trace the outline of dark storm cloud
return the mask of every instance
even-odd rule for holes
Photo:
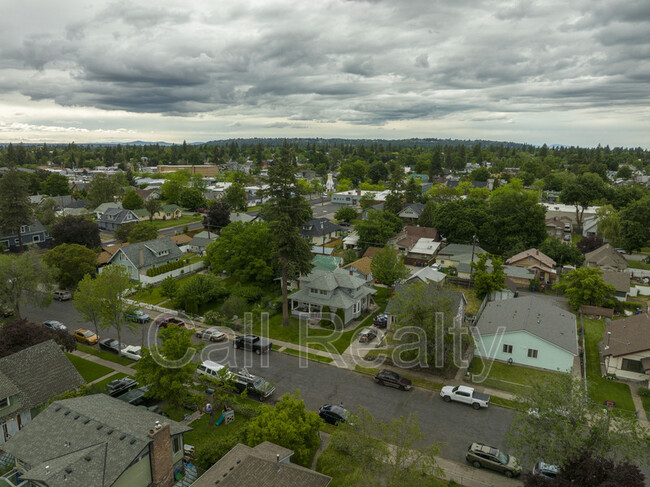
[[[198,113],[237,114],[246,118],[321,121],[376,125],[403,120],[439,119],[457,113],[465,119],[480,120],[475,112],[537,112],[608,106],[631,107],[650,102],[648,61],[650,54],[650,2],[587,1],[566,2],[536,1],[496,1],[488,3],[417,0],[410,2],[371,0],[308,2],[212,2],[197,0],[182,8],[176,2],[113,2],[90,6],[70,1],[51,22],[28,28],[27,9],[11,22],[26,24],[25,32],[0,30],[0,92],[18,92],[36,100],[54,100],[61,105],[168,115],[190,115]],[[263,126],[280,128],[272,122]]]

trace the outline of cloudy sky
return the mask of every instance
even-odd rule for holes
[[[235,137],[456,138],[590,146],[598,145],[650,147],[650,0],[544,0],[536,1],[466,0],[152,0],[0,0],[0,142],[183,141],[193,142]]]

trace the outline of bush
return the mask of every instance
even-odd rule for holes
[[[152,277],[168,272],[181,268],[185,266],[189,265],[189,261],[184,259],[176,262],[171,262],[155,268],[149,269],[145,272],[147,276]]]
[[[263,291],[260,287],[253,285],[241,285],[236,287],[232,290],[232,294],[244,298],[249,304],[258,300],[262,297]]]
[[[233,434],[215,439],[208,444],[204,446],[197,447],[194,458],[194,463],[200,468],[207,470],[233,448],[238,443],[243,442],[243,436],[241,431],[238,431]]]
[[[650,397],[650,389],[643,387],[639,387],[638,392],[639,396],[646,397]]]
[[[186,312],[193,314],[198,314],[198,305],[197,298],[194,296],[188,296],[185,301],[185,303],[184,307]]]
[[[248,303],[244,298],[235,295],[231,295],[223,304],[221,307],[221,312],[228,317],[231,318],[234,316],[242,316],[247,310]]]
[[[223,316],[218,312],[214,310],[209,310],[211,311],[207,311],[204,315],[204,322],[209,325],[212,326],[222,325],[223,323]]]
[[[342,308],[338,308],[336,312],[336,316],[340,319],[340,325],[343,327],[345,327],[345,312]],[[338,322],[337,325],[338,327]]]
[[[326,305],[322,307],[321,312],[321,317],[320,326],[326,326],[330,324],[331,323],[330,316],[331,311],[329,307],[329,306]]]

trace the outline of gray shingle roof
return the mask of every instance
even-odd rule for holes
[[[300,227],[300,234],[304,237],[310,237],[327,235],[338,230],[343,230],[343,227],[333,223],[326,218],[317,218],[309,220]]]
[[[585,254],[585,265],[592,267],[608,267],[616,269],[623,270],[628,267],[626,259],[622,256],[609,244],[605,244],[599,248],[589,253]]]
[[[102,222],[107,222],[119,224],[123,223],[126,219],[129,214],[132,214],[134,217],[136,219],[131,221],[137,221],[137,216],[130,210],[115,208],[108,208],[102,215],[99,221]]]
[[[176,260],[182,256],[182,252],[169,236],[164,237],[128,245],[120,248],[109,260],[109,264],[120,257],[121,253],[124,253],[137,269]],[[140,265],[140,261],[139,257],[140,251],[142,247],[144,265]],[[162,255],[157,253],[167,251],[169,253]]]
[[[202,231],[194,236],[189,243],[190,246],[194,246],[204,248],[220,236],[214,232]]]
[[[53,340],[49,340],[0,359],[0,397],[8,397],[18,392],[15,411],[31,409],[45,402],[55,396],[83,385],[85,381]],[[0,416],[0,422],[13,411],[1,411]]]
[[[169,423],[171,435],[183,433],[192,429],[144,409],[139,408],[103,394],[97,394],[78,398],[56,401],[24,427],[22,431],[4,444],[3,449],[21,461],[29,469],[22,478],[40,480],[47,474],[47,484],[51,487],[70,485],[89,487],[111,486],[147,446],[152,440],[147,434],[157,421]],[[49,474],[44,468],[49,465]]]
[[[338,268],[332,271],[313,270],[310,274],[301,278],[301,289],[291,295],[291,299],[302,302],[345,309],[350,307],[361,298],[375,293],[376,291],[368,285],[366,281],[360,278],[350,274],[348,270]],[[323,290],[331,292],[330,296],[325,296],[311,293],[308,289],[314,289]],[[353,297],[348,293],[347,289],[359,290]]]
[[[97,207],[95,208],[94,212],[97,212],[102,213],[106,211],[110,208],[116,208],[121,209],[122,207],[122,203],[120,202],[107,202],[101,204]]]
[[[573,314],[534,296],[523,297],[491,302],[487,304],[476,326],[482,335],[490,335],[496,333],[499,327],[505,327],[505,333],[520,331],[526,331],[575,355],[578,353],[576,319]]]
[[[280,455],[280,461],[284,460],[294,452],[269,442],[264,442],[254,448],[239,444],[234,447],[196,481],[192,487],[214,487],[217,483],[221,487],[248,487],[253,485],[257,487],[325,487],[331,482],[331,477],[292,463],[277,463],[276,455]]]
[[[453,260],[458,260],[458,257],[462,256],[467,255],[471,256],[472,252],[472,245],[466,244],[450,244],[445,247],[439,250],[438,256],[445,257],[452,257]],[[476,245],[474,249],[474,254],[475,256],[481,253],[486,253],[486,251]],[[454,256],[457,259],[453,259]]]

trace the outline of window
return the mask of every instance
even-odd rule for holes
[[[627,359],[623,359],[622,364],[622,370],[639,373],[643,374],[644,373],[644,369],[640,361]]]
[[[23,225],[22,225],[20,229],[20,234],[25,233],[29,231],[29,226]]]
[[[0,409],[7,407],[10,403],[9,404],[9,399],[7,396],[6,398],[0,399]]]
[[[33,242],[40,242],[40,236],[38,235],[34,235],[33,238]]]
[[[180,435],[179,435],[172,437],[172,449],[174,454],[178,453],[181,449],[181,439]]]
[[[503,353],[505,353],[512,354],[513,350],[513,346],[512,345],[504,344],[503,347]]]
[[[535,358],[535,360],[538,356],[538,350],[532,349],[528,349],[528,358]]]

